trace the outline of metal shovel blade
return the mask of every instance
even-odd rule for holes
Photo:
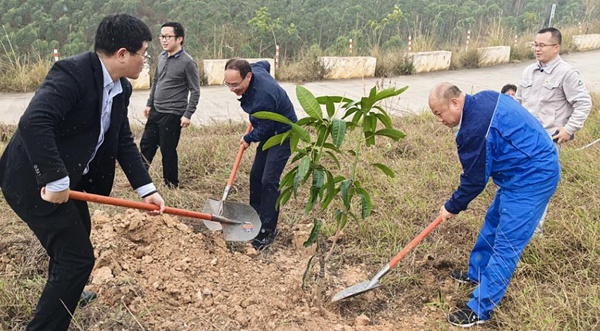
[[[407,254],[443,221],[442,217],[439,216],[430,224],[406,246],[370,280],[362,282],[347,288],[335,294],[332,300],[333,302],[360,294],[380,286],[379,280],[398,264],[404,257]]]
[[[231,219],[241,220],[242,224],[240,225],[233,225],[205,220],[204,223],[210,230],[215,231],[222,230],[225,241],[248,241],[254,239],[261,229],[261,222],[259,217],[255,210],[251,206],[236,202],[226,201],[223,204],[223,211],[222,216]],[[212,211],[218,211],[221,201],[210,199],[205,204],[203,211],[212,214],[217,214]]]
[[[224,211],[224,201],[220,200],[220,201],[212,199],[208,199],[205,204],[203,210],[204,213],[216,214],[217,215],[223,215],[219,214],[219,211]],[[219,231],[223,229],[220,223],[206,220],[202,220],[207,228],[212,231]]]
[[[223,234],[226,241],[247,241],[256,237],[260,231],[261,225],[260,219],[252,207],[239,204],[242,205],[229,210],[226,215],[218,215],[203,213],[182,209],[169,207],[165,207],[163,213],[206,220],[212,220],[221,223],[223,228]],[[69,195],[71,199],[83,201],[101,203],[111,205],[150,211],[157,211],[160,207],[153,204],[116,198],[76,191],[70,191]]]
[[[332,297],[332,302],[335,302],[339,300],[351,297],[356,295],[361,294],[370,290],[378,287],[381,285],[377,279],[373,285],[373,280],[368,280],[360,283],[347,288],[335,294],[333,298]]]

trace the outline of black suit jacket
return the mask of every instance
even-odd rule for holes
[[[110,128],[106,133],[102,144],[90,165],[89,171],[84,177],[82,174],[97,145],[100,129],[100,118],[102,109],[103,73],[99,57],[93,52],[87,52],[55,63],[34,96],[20,120],[19,125],[0,160],[0,186],[11,206],[41,215],[54,211],[55,204],[43,201],[40,196],[40,189],[48,183],[66,176],[70,177],[71,188],[108,196],[112,188],[115,171],[115,161],[119,162],[133,188],[151,183],[151,179],[142,161],[141,156],[134,141],[127,116],[127,109],[132,91],[131,85],[125,78],[121,78],[123,92],[113,98]]]

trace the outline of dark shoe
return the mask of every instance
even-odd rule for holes
[[[448,315],[448,320],[452,325],[461,327],[466,328],[473,326],[477,324],[481,324],[487,322],[487,320],[481,320],[473,310],[467,306],[462,309],[454,312]]]
[[[270,246],[274,240],[277,234],[277,230],[261,229],[258,235],[253,239],[251,243],[254,248],[258,251],[264,250]]]
[[[79,308],[82,308],[86,306],[97,299],[97,294],[94,292],[90,291],[86,291],[84,290],[81,294],[80,299],[78,304]]]
[[[453,270],[451,273],[451,277],[457,281],[461,283],[467,283],[474,284],[478,284],[478,282],[468,277],[468,273],[460,270]]]

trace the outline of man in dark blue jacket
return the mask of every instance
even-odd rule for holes
[[[452,277],[460,281],[478,284],[466,306],[448,316],[449,322],[456,326],[468,327],[490,320],[492,310],[502,299],[524,248],[529,242],[550,198],[556,189],[560,176],[560,167],[556,148],[539,121],[510,96],[492,91],[485,91],[472,95],[467,95],[450,83],[442,83],[434,88],[429,97],[429,105],[434,115],[447,127],[458,127],[456,138],[459,158],[463,168],[459,187],[439,210],[444,221],[465,210],[470,202],[484,190],[491,176],[498,188],[495,197],[486,214],[483,226],[471,253],[468,272],[454,271]]]
[[[273,241],[276,235],[276,230],[279,212],[276,203],[280,193],[279,188],[280,177],[291,154],[289,140],[280,145],[274,146],[266,150],[262,149],[263,145],[271,137],[291,129],[289,125],[270,120],[263,120],[255,118],[253,114],[260,111],[274,112],[286,117],[294,123],[298,120],[292,103],[287,94],[270,74],[270,65],[266,60],[250,65],[245,59],[233,58],[226,63],[224,84],[234,93],[239,96],[242,109],[249,114],[249,118],[253,127],[252,131],[241,138],[240,143],[247,147],[254,142],[258,143],[256,154],[250,175],[250,204],[260,216],[262,227],[257,237],[252,241],[252,245],[259,250],[267,248]]]

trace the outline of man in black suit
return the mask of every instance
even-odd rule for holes
[[[126,77],[136,79],[142,70],[148,44],[152,39],[151,32],[145,23],[129,15],[120,14],[105,17],[98,27],[95,38],[95,52],[87,52],[55,63],[34,96],[20,120],[18,127],[0,160],[0,186],[7,202],[19,217],[24,220],[37,237],[50,257],[48,279],[40,298],[33,317],[26,330],[67,330],[85,285],[94,265],[94,251],[90,240],[91,222],[87,202],[69,200],[70,189],[105,195],[110,195],[115,173],[115,161],[119,162],[131,185],[145,202],[161,207],[156,213],[162,213],[166,205],[157,191],[143,163],[131,132],[127,116],[127,109],[132,89]]]

